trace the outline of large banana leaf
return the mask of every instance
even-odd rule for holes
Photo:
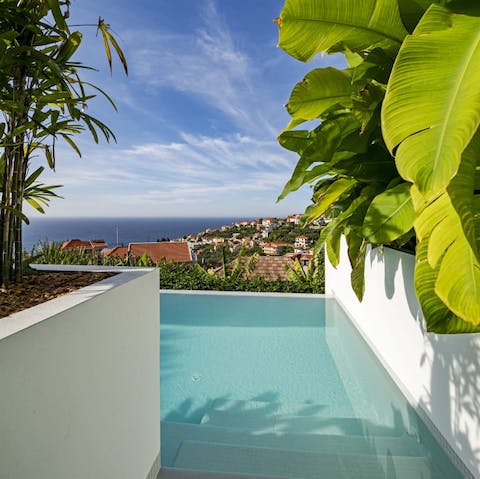
[[[316,195],[314,204],[307,208],[305,214],[308,223],[318,218],[323,214],[336,202],[358,184],[357,180],[350,178],[341,178],[332,183],[324,190],[323,189]]]
[[[361,150],[366,148],[362,141],[351,146],[349,140],[351,134],[359,138],[360,124],[352,115],[345,114],[323,122],[311,133],[295,130],[284,131],[279,137],[280,144],[286,148],[296,151],[300,154],[300,158],[291,178],[285,186],[277,201],[282,199],[305,184],[310,182],[319,176],[331,172],[332,167],[330,164],[337,149],[345,149],[346,153],[341,158],[353,156],[355,147]],[[321,163],[312,169],[308,169],[315,163]]]
[[[435,292],[435,285],[438,275],[439,267],[432,268],[427,259],[428,247],[428,238],[417,245],[416,252],[415,278],[414,279],[416,294],[422,309],[426,322],[427,330],[431,332],[448,334],[480,332],[480,326],[462,320],[451,311],[447,307],[437,295]]]
[[[415,216],[410,193],[410,183],[402,183],[392,188],[390,188],[374,198],[369,207],[366,214],[362,232],[366,239],[373,244],[380,244],[389,243],[407,233],[413,226]]]
[[[316,119],[328,109],[337,104],[341,104],[346,107],[350,107],[352,102],[351,97],[352,90],[351,81],[351,73],[347,69],[343,71],[328,67],[330,68],[316,69],[308,73],[303,80],[296,85],[292,91],[290,98],[286,106],[287,110],[292,117],[292,120],[286,128],[288,130],[306,121]]]
[[[455,14],[437,5],[432,5],[422,18],[413,35],[406,39],[399,53],[390,78],[382,110],[382,125],[385,141],[391,152],[396,151],[397,168],[404,178],[415,183],[426,200],[432,200],[447,186],[458,171],[462,153],[474,134],[480,122],[480,17]]]
[[[423,196],[423,205],[419,199],[421,195],[416,188],[412,188],[415,207],[419,214],[414,225],[421,243],[429,242],[424,256],[429,266],[435,273],[434,291],[443,303],[457,316],[467,322],[476,326],[480,325],[480,267],[477,232],[479,226],[476,217],[476,200],[474,193],[476,164],[480,143],[480,134],[476,134],[464,152],[458,173],[451,182],[447,189],[433,201],[429,202]]]
[[[308,61],[317,53],[331,51],[340,44],[355,52],[360,51],[377,43],[386,42],[398,48],[407,33],[399,14],[396,0],[287,0],[277,21],[280,31],[279,46],[292,56],[303,61]]]

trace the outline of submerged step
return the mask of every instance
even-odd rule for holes
[[[271,415],[312,416],[323,416],[354,417],[355,415],[352,407],[350,403],[330,404],[321,404],[309,402],[294,404],[287,404],[279,402],[271,402],[255,400],[241,400],[235,399],[231,400],[217,399],[211,403],[210,409],[235,413],[250,414]]]
[[[238,473],[222,472],[203,471],[171,468],[162,466],[161,470],[156,479],[282,479],[277,476],[277,477],[261,475],[243,474]]]
[[[180,445],[187,440],[242,446],[250,446],[300,451],[331,453],[362,454],[404,456],[425,456],[425,450],[422,445],[410,436],[405,435],[400,437],[374,436],[365,437],[359,436],[321,435],[299,434],[275,434],[271,433],[257,434],[232,428],[193,424],[165,422],[161,424],[162,446],[162,465],[172,466]]]
[[[343,417],[299,416],[283,414],[274,414],[268,415],[241,411],[237,412],[209,409],[200,420],[202,424],[248,430],[255,434],[271,432],[275,434],[298,433],[342,435],[383,436],[401,436],[404,432],[387,426],[380,425],[370,420],[352,417]]]
[[[385,456],[342,454],[330,454],[283,450],[257,447],[236,446],[195,441],[184,441],[180,447],[173,467],[207,471],[234,472],[249,474],[262,474],[283,477],[294,477],[300,479],[328,478],[337,479],[383,479],[387,478],[404,479],[445,479],[429,460],[423,457],[402,457],[390,455]]]

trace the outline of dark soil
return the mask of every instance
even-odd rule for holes
[[[48,272],[32,271],[25,275],[21,284],[11,284],[7,291],[0,291],[0,318],[36,305],[112,276],[117,273],[66,272]]]

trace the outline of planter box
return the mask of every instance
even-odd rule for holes
[[[40,479],[155,478],[159,469],[160,434],[159,429],[159,313],[158,272],[154,269],[143,269],[83,267],[55,267],[53,270],[120,271],[120,274],[0,320],[0,477],[4,479],[33,478]]]
[[[334,295],[343,306],[364,338],[409,400],[453,459],[458,456],[466,467],[473,477],[480,478],[480,334],[440,335],[426,332],[423,317],[415,295],[413,286],[414,256],[387,248],[379,248],[368,251],[365,269],[365,296],[360,304],[350,287],[350,274],[351,270],[346,252],[346,245],[343,241],[340,266],[336,269],[326,260],[326,293]]]

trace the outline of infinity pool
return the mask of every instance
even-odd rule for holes
[[[365,343],[335,300],[317,296],[289,295],[189,294],[161,292],[161,376],[162,465],[174,468],[262,475],[277,477],[322,478],[456,479],[461,477]]]

